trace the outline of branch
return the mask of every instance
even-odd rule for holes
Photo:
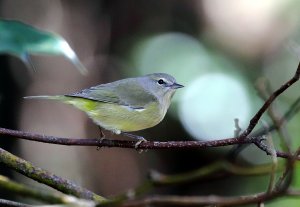
[[[81,138],[66,138],[50,136],[14,130],[4,128],[0,128],[0,135],[10,136],[32,141],[47,143],[52,144],[64,145],[73,146],[88,146],[111,147],[127,148],[148,149],[165,149],[196,148],[217,147],[238,144],[242,144],[253,143],[258,139],[262,139],[261,135],[257,137],[252,137],[246,140],[242,140],[238,138],[228,138],[210,141],[169,141],[165,142],[151,141],[144,141],[139,146],[135,146],[136,142],[134,141],[120,140],[104,139],[94,138],[89,139]]]
[[[128,207],[147,206],[151,205],[174,206],[197,206],[201,205],[232,206],[238,206],[252,204],[256,204],[268,201],[283,195],[290,196],[299,196],[299,192],[294,190],[289,190],[288,187],[290,186],[292,179],[292,174],[294,167],[295,162],[295,158],[299,155],[300,149],[299,147],[294,156],[292,153],[289,158],[284,172],[276,184],[275,188],[268,192],[262,192],[249,195],[241,196],[223,197],[225,196],[184,196],[162,195],[152,196],[136,201],[129,201],[125,202],[122,206]]]
[[[64,193],[73,195],[79,198],[83,198],[85,199],[97,201],[100,203],[105,201],[106,199],[82,187],[78,186],[74,183],[68,180],[64,179],[49,172],[41,168],[35,166],[29,162],[18,157],[8,152],[1,148],[0,149],[0,163],[2,163],[8,167],[32,179],[36,181],[47,185],[55,189]]]
[[[298,97],[290,107],[288,110],[282,117],[269,127],[267,132],[270,133],[274,131],[274,130],[278,130],[281,126],[294,117],[296,113],[300,110],[300,97]],[[250,144],[245,144],[247,145],[240,145],[236,146],[229,152],[228,157],[230,160],[234,160],[240,152],[244,150]],[[251,136],[262,136],[266,134],[266,131],[264,127],[261,127],[261,128],[252,133]],[[268,154],[267,149],[263,149],[261,148],[265,148],[262,146],[261,146],[256,145]],[[268,97],[264,98],[266,100],[267,98]]]
[[[76,201],[80,201],[75,203],[76,200],[72,203],[56,205],[55,204],[51,205],[31,205],[18,202],[8,200],[4,199],[0,199],[0,206],[3,207],[95,207],[97,204],[91,201],[85,200],[86,201],[78,200]]]
[[[60,193],[47,191],[30,187],[28,187],[22,184],[15,182],[4,176],[0,175],[0,188],[8,192],[15,194],[19,196],[23,196],[23,197],[36,199],[40,201],[43,201],[49,203],[70,203],[70,201],[75,199],[75,197],[68,196]]]
[[[170,195],[160,196],[151,196],[139,201],[134,201],[126,203],[121,206],[126,207],[133,207],[150,206],[154,205],[169,206],[197,206],[201,205],[232,206],[237,206],[249,204],[253,204],[267,201],[277,197],[281,195],[281,193],[277,193],[268,194],[264,192],[263,193],[259,193],[251,195],[243,196],[230,197],[216,196],[174,196]],[[296,194],[291,194],[286,195],[293,196],[299,196]]]
[[[185,173],[178,174],[172,175],[167,175],[154,171],[150,175],[151,180],[155,185],[162,186],[160,185],[180,184],[185,183],[213,176],[214,175],[218,176],[222,173],[225,173],[235,175],[251,176],[269,174],[272,170],[272,165],[268,164],[261,165],[255,166],[242,166],[229,162],[225,160],[220,160],[195,170]]]
[[[7,207],[34,207],[31,205],[29,205],[13,201],[2,199],[0,199],[0,206]]]
[[[279,135],[281,139],[281,145],[285,150],[286,151],[290,151],[290,148],[291,138],[288,132],[286,124],[287,124],[287,122],[285,118],[285,116],[281,116],[277,115],[274,105],[271,105],[268,109],[268,114],[271,119],[273,123],[273,125]],[[257,87],[259,93],[262,99],[266,101],[267,97],[271,94],[270,85],[264,80],[262,80],[258,82]],[[269,133],[270,133],[271,130],[270,130],[268,125],[268,130],[264,130]],[[291,109],[293,108],[292,106]]]
[[[293,77],[284,84],[272,94],[271,95],[266,101],[263,105],[250,121],[250,122],[246,130],[242,133],[240,137],[245,138],[251,133],[261,117],[269,107],[276,98],[287,89],[292,85],[299,80],[300,76],[300,63],[299,63],[296,71]]]
[[[250,144],[252,143],[259,147],[262,150],[266,152],[266,154],[271,155],[270,151],[266,145],[262,143],[263,137],[261,136],[253,137],[249,137],[246,139],[240,139],[240,137],[208,141],[169,141],[165,142],[151,141],[146,141],[137,146],[135,141],[105,139],[101,139],[100,143],[98,138],[91,139],[66,138],[50,136],[8,129],[4,128],[0,128],[0,135],[3,135],[15,137],[27,140],[40,142],[45,143],[62,145],[73,146],[86,146],[109,147],[129,148],[138,149],[188,149],[192,148],[196,149],[225,146],[239,144]],[[276,151],[277,157],[286,158],[290,156],[289,154],[284,152]],[[300,157],[296,158],[300,160]]]
[[[116,196],[106,203],[108,206],[120,204],[128,201],[129,200],[136,200],[139,196],[143,195],[152,190],[156,187],[164,187],[172,185],[179,185],[184,184],[209,178],[211,179],[218,178],[223,175],[242,175],[251,176],[269,174],[271,170],[272,165],[247,166],[240,166],[233,163],[228,162],[225,160],[220,160],[222,161],[217,161],[205,166],[190,172],[170,175],[163,174],[159,172],[155,171],[151,171],[146,181],[137,187],[126,192],[126,193]]]

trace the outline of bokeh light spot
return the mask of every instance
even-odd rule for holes
[[[250,119],[251,112],[251,108],[248,91],[242,82],[238,79],[222,73],[214,73],[212,74],[206,74],[198,78],[185,88],[179,103],[179,116],[182,123],[185,128],[194,138],[207,140],[231,137],[234,135],[234,119],[238,118],[241,127],[245,127]]]

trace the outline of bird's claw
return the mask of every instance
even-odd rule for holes
[[[142,138],[135,143],[135,148],[137,151],[137,152],[141,154],[142,153],[146,150],[143,149],[139,149],[140,144],[144,143],[142,142],[147,142],[147,140],[146,139],[142,137]]]
[[[102,146],[101,145],[103,141],[105,138],[106,137],[102,137],[96,141],[98,142],[97,150],[101,150],[100,149]]]
[[[143,142],[144,142],[148,141],[146,139],[142,137],[142,138],[138,140],[135,144],[135,149],[138,149],[140,144]]]

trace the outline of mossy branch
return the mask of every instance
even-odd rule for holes
[[[87,199],[96,201],[101,203],[106,200],[106,199],[84,188],[79,186],[73,182],[69,180],[62,178],[34,165],[31,163],[12,154],[1,148],[0,149],[0,163],[2,163],[9,168],[13,169],[13,170],[22,174],[36,181],[47,185],[59,191],[69,195],[73,195],[79,198]]]

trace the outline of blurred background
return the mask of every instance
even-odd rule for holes
[[[272,90],[276,89],[292,76],[296,69],[300,58],[300,2],[296,0],[267,0],[263,1],[237,0],[218,1],[214,0],[196,0],[184,1],[180,0],[152,1],[141,0],[95,1],[74,1],[0,0],[0,18],[19,20],[38,28],[58,34],[65,38],[89,72],[87,76],[82,76],[67,59],[61,56],[49,56],[31,55],[32,60],[36,68],[36,72],[31,72],[17,57],[1,54],[0,59],[0,126],[9,128],[62,137],[99,137],[98,127],[83,113],[70,106],[50,101],[23,100],[22,96],[33,95],[50,95],[71,93],[88,87],[123,78],[158,72],[164,72],[173,75],[179,83],[187,86],[176,93],[166,118],[158,126],[136,133],[150,140],[208,140],[225,138],[234,136],[234,119],[238,117],[240,127],[245,129],[250,119],[263,103],[255,88],[258,79],[264,77],[269,83]],[[101,149],[97,152],[96,147],[69,147],[44,144],[1,137],[1,146],[29,161],[58,175],[75,181],[79,184],[103,196],[117,195],[142,183],[150,169],[169,174],[185,172],[204,166],[227,155],[230,147],[216,148],[204,150],[151,150],[141,153],[127,149]],[[179,195],[241,195],[265,190],[269,180],[268,176],[243,177],[239,176],[227,176],[220,179],[199,181],[184,185],[160,189],[154,193],[173,193]],[[253,165],[270,162],[270,158],[255,147],[249,147],[239,155],[239,162],[244,165]],[[274,103],[278,114],[283,114],[299,96],[300,84],[295,84]],[[294,149],[299,145],[300,117],[297,113],[289,123],[288,127]],[[0,172],[29,185],[40,185],[20,175],[11,172],[0,165]],[[269,206],[280,206],[284,203],[294,206],[299,206],[300,200],[292,199],[278,199]],[[300,187],[300,173],[298,169],[293,185]],[[106,137],[121,138],[106,132]],[[266,115],[263,121],[270,121]],[[278,140],[274,133],[274,141]]]

